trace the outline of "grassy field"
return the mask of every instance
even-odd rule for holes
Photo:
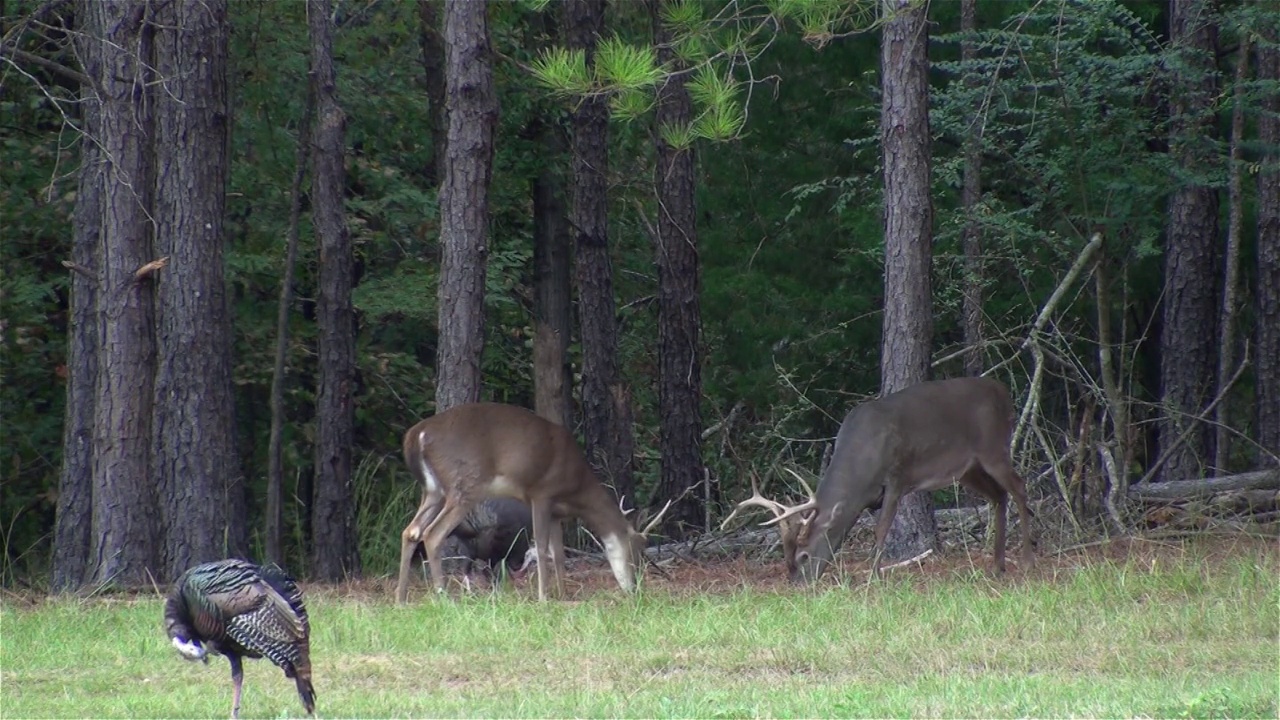
[[[671,579],[655,580],[637,597],[594,589],[581,600],[539,604],[514,591],[442,600],[417,595],[409,607],[394,606],[386,582],[341,589],[308,588],[319,717],[1192,717],[1277,717],[1280,658],[1280,555],[1273,541],[1218,541],[1130,548],[1119,552],[1045,559],[1034,574],[995,579],[964,565],[932,571],[900,570],[870,586],[855,574],[813,592],[722,578],[712,592]],[[226,717],[231,702],[228,665],[221,657],[206,665],[182,662],[162,634],[160,598],[56,600],[8,595],[0,612],[0,717]],[[243,717],[297,717],[303,714],[291,682],[265,660],[247,663]]]

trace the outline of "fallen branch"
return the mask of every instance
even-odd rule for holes
[[[1130,486],[1128,495],[1137,500],[1160,499],[1172,500],[1205,497],[1227,492],[1243,490],[1280,490],[1280,468],[1270,469],[1214,478],[1191,479],[1156,483],[1143,483]]]

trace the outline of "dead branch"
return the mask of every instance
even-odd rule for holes
[[[1045,353],[1040,341],[1040,336],[1068,290],[1088,265],[1102,244],[1102,233],[1095,233],[1078,255],[1074,263],[1046,302],[1031,328],[1020,349],[1031,349],[1034,363],[1032,383],[1014,431],[1011,446],[1016,449],[1032,413],[1039,411],[1040,393],[1043,380],[1044,357]]]
[[[170,258],[166,256],[147,263],[140,267],[133,275],[133,281],[136,283],[145,279],[167,266],[169,262]]]
[[[98,278],[90,269],[76,263],[69,261],[61,261],[62,266],[88,279],[96,286],[98,283]]]
[[[1209,496],[1225,492],[1245,490],[1280,490],[1280,467],[1221,477],[1179,480],[1157,483],[1143,483],[1130,486],[1127,493],[1129,497],[1140,500],[1157,499],[1185,499]]]

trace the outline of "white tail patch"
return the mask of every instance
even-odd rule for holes
[[[440,492],[440,480],[436,478],[431,468],[430,462],[426,461],[426,455],[418,455],[417,460],[422,469],[422,482],[426,483],[426,492],[432,493],[436,493]]]
[[[631,560],[629,550],[629,545],[626,539],[616,534],[603,535],[601,541],[604,546],[606,556],[616,580],[624,591],[630,591],[634,589],[634,569],[630,567]]]

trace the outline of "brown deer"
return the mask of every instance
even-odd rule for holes
[[[778,524],[787,568],[792,582],[813,582],[823,573],[863,510],[882,510],[876,525],[872,572],[878,575],[885,539],[902,496],[913,491],[931,491],[957,482],[990,500],[995,519],[994,562],[997,572],[1005,571],[1006,519],[1008,497],[1011,493],[1018,507],[1022,539],[1021,563],[1029,567],[1033,562],[1031,521],[1024,481],[1014,470],[1009,447],[1016,413],[1006,386],[992,379],[969,377],[921,383],[858,406],[846,416],[839,430],[832,459],[819,484],[816,495],[805,485],[809,500],[792,508],[761,496],[753,478],[753,496],[739,503],[722,527],[743,509],[754,506],[770,510],[775,517],[762,524]]]
[[[570,433],[563,427],[516,406],[492,403],[459,405],[420,422],[406,432],[402,449],[411,472],[424,484],[424,496],[416,515],[402,533],[401,565],[397,590],[397,602],[406,602],[413,555],[419,541],[424,545],[437,592],[445,590],[440,546],[473,507],[490,497],[508,497],[524,502],[531,509],[539,599],[544,601],[550,588],[559,597],[564,573],[563,521],[577,516],[601,542],[616,580],[624,591],[633,591],[643,560],[646,533],[660,521],[665,508],[640,532],[630,524],[603,484],[598,480]]]

